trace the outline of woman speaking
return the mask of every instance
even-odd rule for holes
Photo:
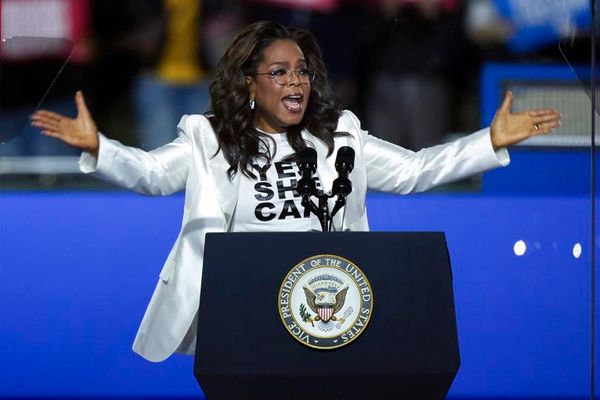
[[[195,348],[196,317],[200,295],[205,233],[210,232],[306,231],[320,228],[319,221],[301,205],[300,197],[291,186],[299,176],[295,156],[308,147],[316,149],[318,165],[314,180],[318,188],[326,192],[330,190],[335,176],[335,154],[340,147],[349,146],[355,151],[354,168],[350,175],[353,187],[343,211],[337,213],[331,224],[333,230],[365,231],[369,229],[365,205],[367,189],[398,193],[407,193],[426,190],[434,186],[508,164],[506,147],[532,136],[550,132],[560,124],[560,115],[556,110],[544,109],[511,113],[512,93],[507,94],[490,127],[453,142],[413,152],[374,137],[361,128],[360,122],[352,112],[342,109],[330,87],[319,47],[310,32],[270,22],[258,22],[247,27],[234,39],[219,63],[216,76],[210,87],[213,112],[202,115],[184,115],[177,127],[178,136],[174,141],[150,152],[125,146],[100,134],[80,91],[75,96],[78,113],[75,119],[41,109],[32,115],[32,124],[43,132],[83,151],[80,161],[81,170],[119,186],[149,195],[166,195],[185,189],[185,202],[181,230],[160,274],[160,278],[135,339],[134,350],[148,360],[161,362],[175,352],[192,354]]]

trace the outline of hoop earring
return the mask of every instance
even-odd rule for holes
[[[254,98],[252,98],[249,103],[249,106],[251,110],[254,110],[255,106],[255,102]]]

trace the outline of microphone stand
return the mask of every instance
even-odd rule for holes
[[[319,191],[312,195],[318,198],[318,207],[310,198],[311,194],[303,194],[302,199],[301,205],[308,209],[318,218],[323,232],[329,232],[331,229],[331,223],[334,213],[330,213],[328,205],[328,199],[335,196],[330,194],[324,193]]]

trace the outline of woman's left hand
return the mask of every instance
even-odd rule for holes
[[[512,92],[508,91],[502,105],[497,111],[491,125],[491,139],[494,150],[512,145],[531,137],[548,133],[560,126],[561,115],[556,109],[543,109],[527,110],[515,113],[510,113],[513,97]]]

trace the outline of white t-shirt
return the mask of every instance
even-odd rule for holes
[[[238,200],[232,223],[232,231],[237,232],[307,231],[314,230],[322,230],[317,217],[301,205],[301,197],[296,190],[297,183],[301,176],[296,162],[283,161],[281,160],[294,152],[288,142],[286,133],[268,134],[275,142],[275,150],[271,140],[266,140],[274,157],[271,165],[267,165],[263,159],[253,163],[252,169],[258,179],[253,179],[241,174]],[[315,175],[317,189],[321,189],[319,178]]]

